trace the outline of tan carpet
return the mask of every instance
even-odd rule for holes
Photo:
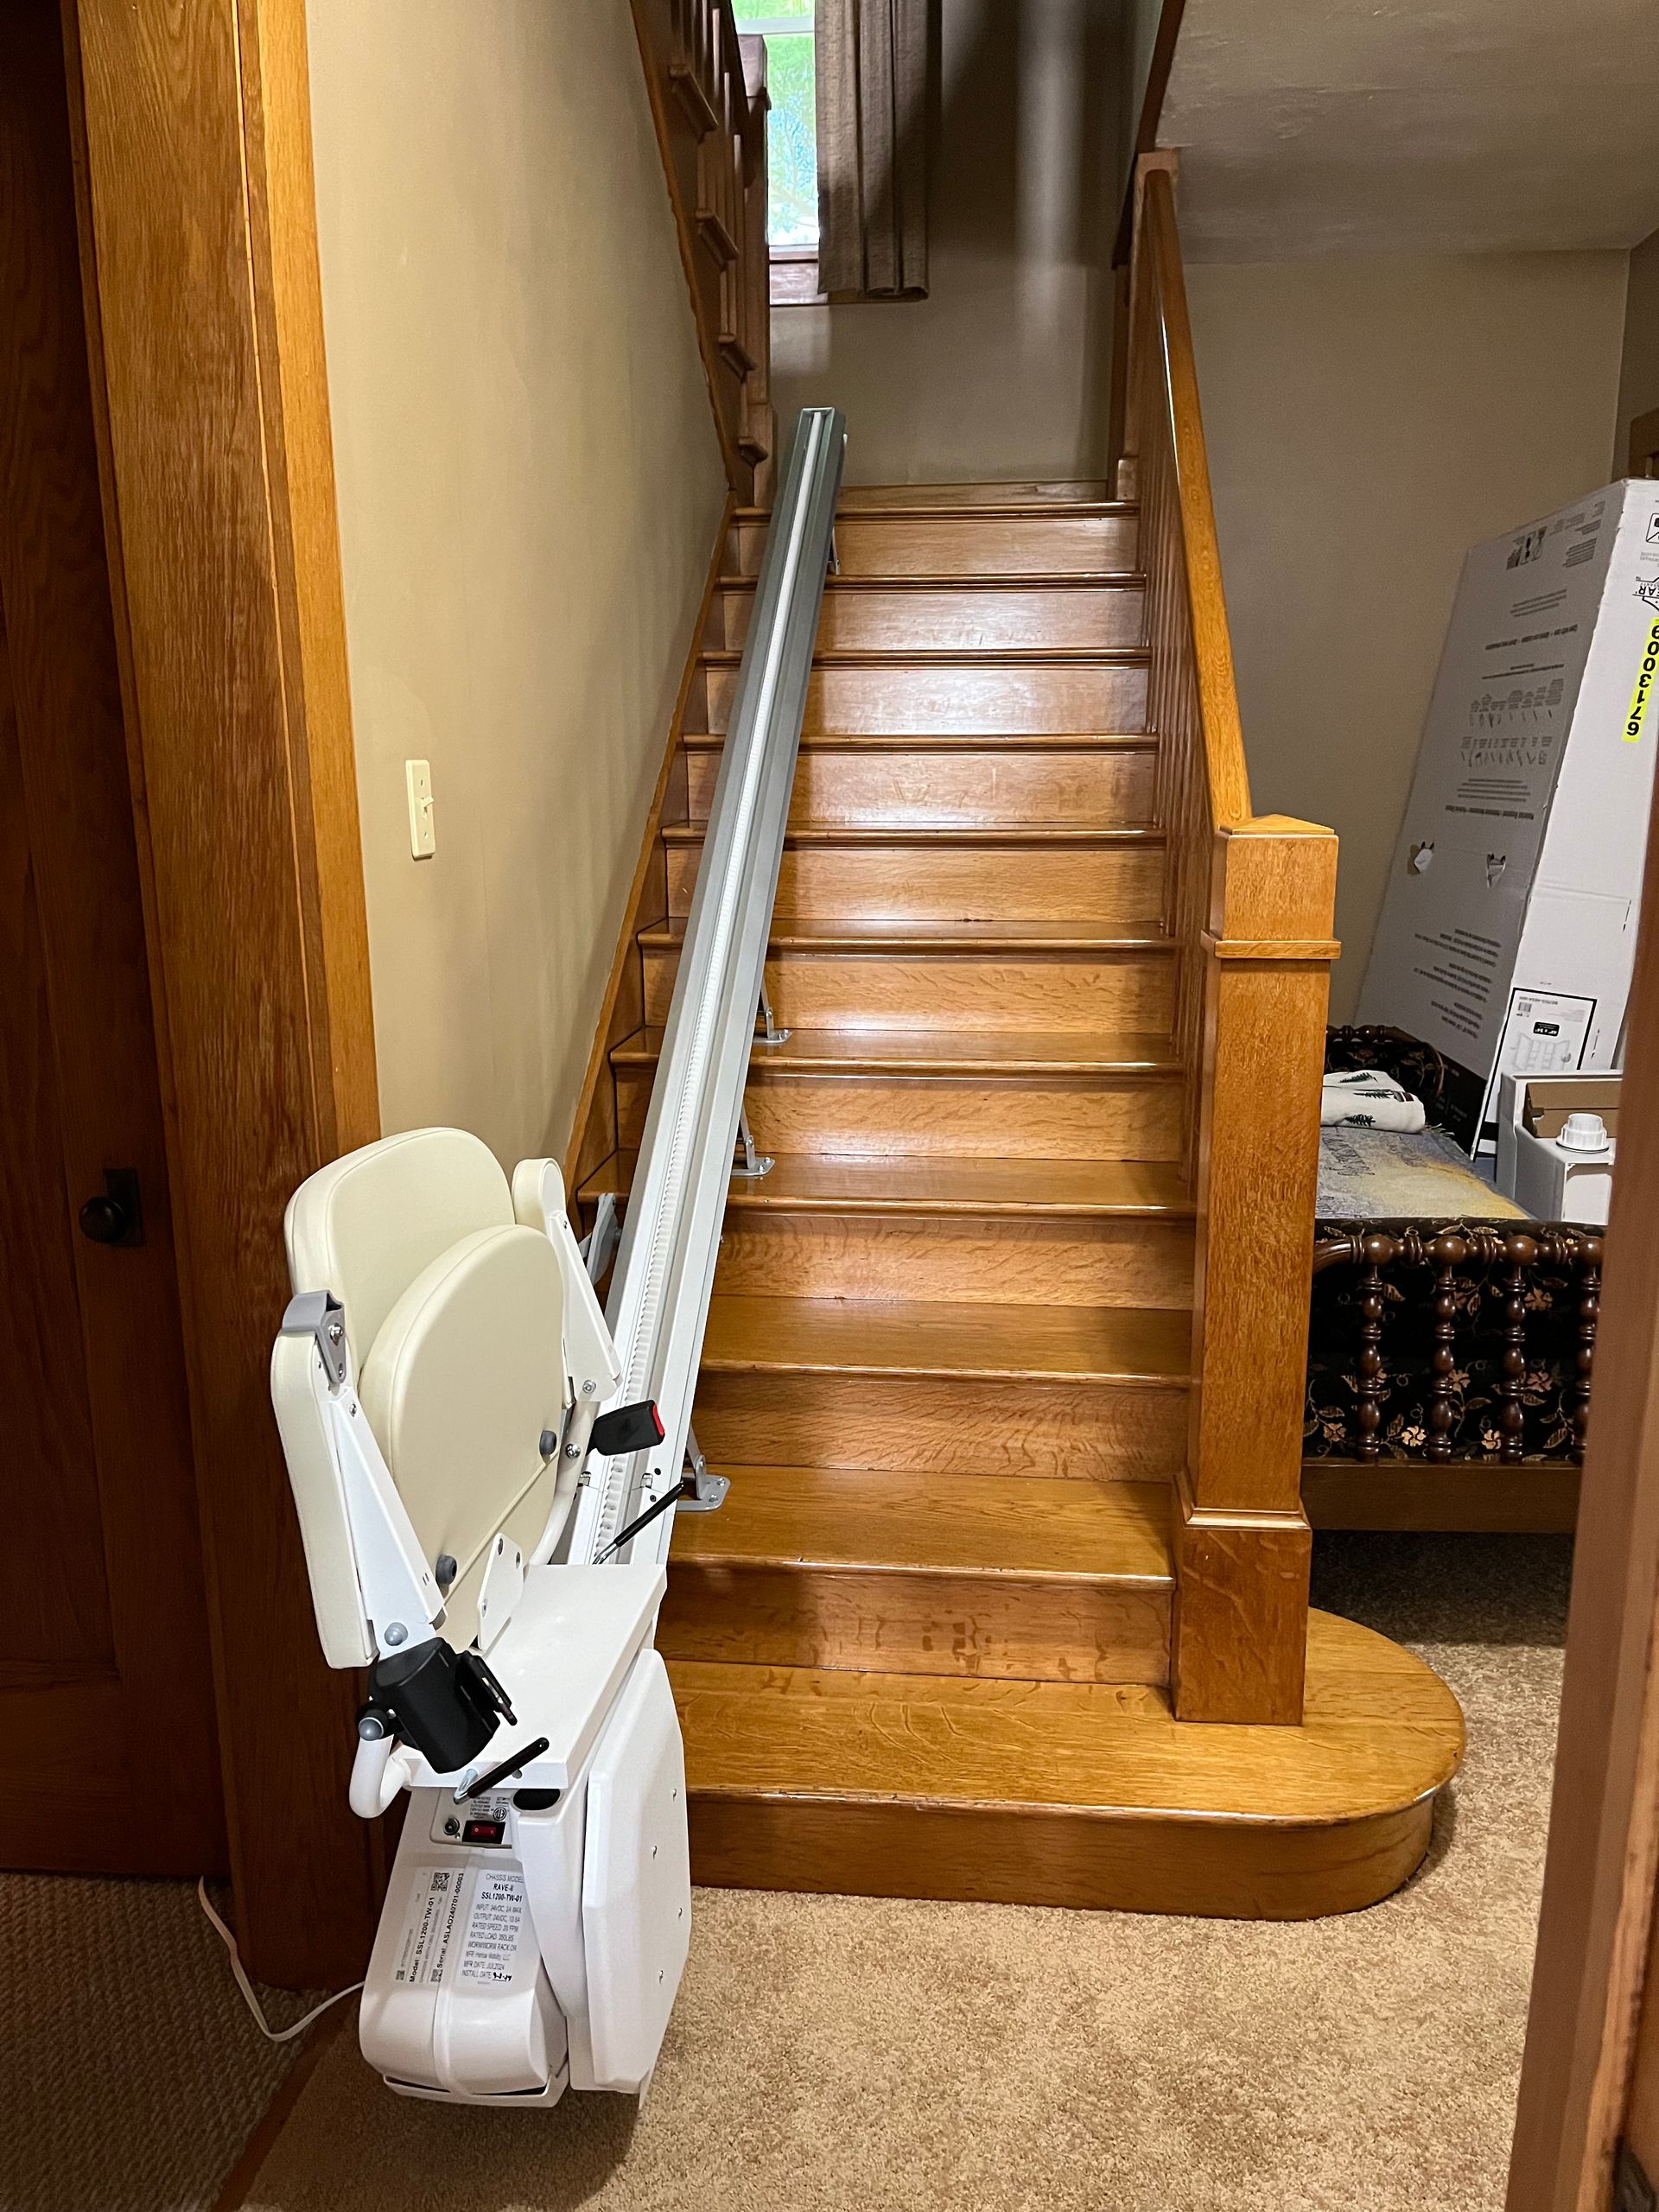
[[[187,1883],[0,1873],[0,2212],[206,2212],[297,2054],[296,2045],[273,2046],[259,2036],[231,1979],[226,1953]],[[306,2010],[304,2000],[266,1992],[268,2015],[277,2026]]]
[[[395,2100],[363,2066],[350,2031],[338,2038],[301,2094],[247,2200],[256,2212],[493,2212],[587,2206],[622,2212],[1495,2212],[1501,2204],[1541,1870],[1566,1591],[1567,1546],[1547,1540],[1332,1538],[1321,1544],[1317,1600],[1414,1643],[1455,1687],[1471,1722],[1469,1761],[1442,1810],[1428,1864],[1403,1893],[1362,1916],[1278,1927],[1007,1908],[699,1891],[692,1959],[649,2103],[575,2095],[543,2115],[489,2115]]]

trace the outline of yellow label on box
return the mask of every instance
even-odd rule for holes
[[[1651,625],[1640,667],[1624,735],[1624,741],[1633,743],[1639,740],[1649,699],[1659,672],[1659,619]]]

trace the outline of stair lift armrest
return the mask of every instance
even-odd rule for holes
[[[347,1792],[350,1808],[360,1819],[373,1820],[384,1815],[404,1788],[412,1788],[422,1766],[419,1755],[385,1732],[366,1735],[360,1731]]]
[[[555,1247],[565,1292],[564,1358],[577,1405],[588,1399],[596,1411],[620,1385],[622,1376],[621,1363],[567,1215],[562,1170],[558,1161],[547,1158],[521,1161],[514,1171],[512,1187],[515,1215],[521,1224],[543,1230]]]
[[[321,1641],[327,1663],[339,1669],[366,1666],[384,1650],[423,1640],[443,1615],[443,1599],[355,1390],[339,1306],[324,1293],[306,1293],[291,1300],[271,1357],[272,1401],[296,1497]]]

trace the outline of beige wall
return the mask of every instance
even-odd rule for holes
[[[541,0],[308,0],[318,211],[383,1118],[386,1129],[452,1122],[480,1134],[505,1160],[565,1144],[723,505],[724,482],[627,0],[550,8]],[[416,863],[409,852],[404,761],[430,760],[436,808],[436,857]]]
[[[1615,444],[1617,470],[1623,474],[1628,465],[1630,426],[1636,416],[1659,409],[1659,232],[1656,232],[1633,250],[1630,257],[1628,296]]]
[[[1187,273],[1255,805],[1328,823],[1341,837],[1337,921],[1345,949],[1332,981],[1333,1020],[1349,1019],[1361,984],[1463,555],[1469,544],[1547,512],[1608,480],[1624,312],[1626,257],[1611,251],[1198,265]]]
[[[773,395],[785,430],[800,406],[838,404],[849,419],[848,480],[861,483],[1103,474],[1109,381],[1111,285],[1107,263],[1117,207],[1120,38],[1117,0],[942,0],[941,102],[930,194],[930,295],[925,301],[779,309],[773,316]]]

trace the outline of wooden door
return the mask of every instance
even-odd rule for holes
[[[221,1869],[226,1846],[155,1035],[89,376],[60,25],[54,0],[0,0],[0,1526],[3,1526],[5,1604],[0,1610],[0,1864],[38,1868],[179,1873]]]

